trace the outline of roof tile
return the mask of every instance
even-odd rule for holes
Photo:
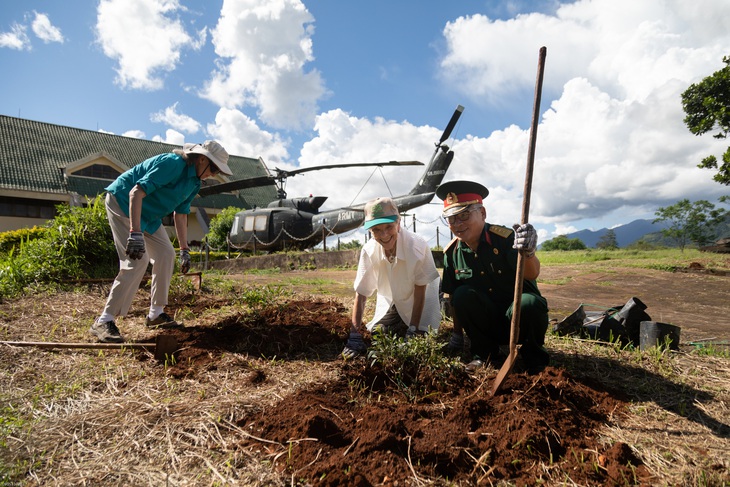
[[[109,184],[109,180],[69,176],[67,182],[63,176],[63,168],[73,162],[103,151],[130,168],[152,156],[171,151],[179,146],[158,142],[121,136],[0,115],[0,190],[20,190],[56,194],[75,192],[87,196],[96,196]],[[197,199],[207,208],[224,208],[230,206],[249,208],[256,206],[265,206],[277,197],[274,184],[268,186],[248,189],[238,192],[238,196],[228,194],[216,195]],[[232,179],[242,179],[267,175],[267,170],[258,159],[231,155],[229,165],[233,173]]]

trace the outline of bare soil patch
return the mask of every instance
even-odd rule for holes
[[[730,276],[699,272],[674,272],[637,268],[619,268],[586,270],[585,266],[547,266],[542,269],[539,287],[548,300],[551,310],[551,318],[561,318],[569,314],[581,304],[610,307],[624,304],[632,297],[638,297],[647,307],[646,311],[654,321],[674,324],[681,328],[681,341],[688,343],[694,340],[709,339],[730,340]]]

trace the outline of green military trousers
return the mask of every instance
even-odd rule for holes
[[[461,325],[471,341],[472,355],[485,360],[490,357],[496,358],[499,352],[499,345],[508,344],[510,339],[510,326],[514,303],[510,301],[499,302],[483,290],[471,285],[461,285],[456,288],[451,296],[451,306],[455,321]],[[538,294],[523,293],[521,298],[519,343],[530,349],[542,347],[548,326],[548,308],[546,299]]]

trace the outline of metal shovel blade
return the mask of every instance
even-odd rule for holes
[[[156,360],[163,361],[169,359],[178,349],[178,341],[173,335],[158,335],[156,338],[154,356]]]

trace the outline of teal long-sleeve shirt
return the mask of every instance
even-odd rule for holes
[[[109,193],[113,194],[124,213],[129,217],[129,193],[135,185],[139,185],[146,195],[143,201],[141,217],[141,230],[148,233],[153,233],[160,227],[163,218],[172,213],[185,214],[190,214],[190,204],[200,190],[201,184],[193,165],[189,165],[181,156],[173,153],[165,153],[148,159],[121,174],[115,181],[105,188]]]

